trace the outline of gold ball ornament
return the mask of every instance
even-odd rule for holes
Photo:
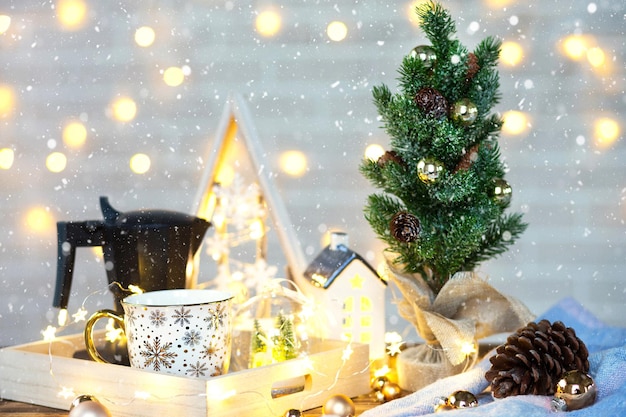
[[[385,376],[379,376],[371,379],[370,387],[375,391],[381,391],[385,385],[389,382],[389,379]]]
[[[456,409],[463,408],[467,408],[474,407],[478,406],[478,402],[475,396],[471,393],[467,391],[456,391],[447,398],[447,404]]]
[[[477,117],[478,111],[477,106],[472,102],[466,98],[458,101],[453,105],[452,112],[452,119],[466,126],[472,125],[475,121]]]
[[[432,184],[436,182],[439,178],[444,168],[444,166],[438,161],[433,158],[426,158],[419,161],[417,165],[417,171],[418,177],[423,183],[428,184]]]
[[[393,382],[388,382],[383,386],[382,391],[385,401],[391,401],[393,400],[401,397],[402,391],[398,384],[397,384]]]
[[[347,396],[342,394],[336,394],[328,398],[324,404],[322,410],[324,415],[334,416],[339,417],[355,417],[356,413],[356,409],[354,404],[352,400]]]
[[[68,417],[112,417],[112,416],[108,409],[101,404],[96,398],[90,395],[81,395],[74,399],[71,404]]]
[[[415,58],[422,62],[425,68],[432,68],[436,61],[437,57],[434,48],[430,46],[426,45],[419,45],[412,49],[410,55]]]
[[[300,410],[296,409],[289,409],[286,413],[285,411],[284,417],[300,417],[302,416],[302,412]]]
[[[498,178],[494,180],[494,184],[493,193],[495,200],[500,204],[504,206],[508,205],[510,203],[512,196],[512,189],[510,185],[503,179]]]
[[[552,403],[552,408],[557,411],[567,411],[578,410],[593,404],[595,401],[597,393],[597,388],[591,376],[584,372],[577,370],[572,370],[565,373],[562,378],[558,381]]]

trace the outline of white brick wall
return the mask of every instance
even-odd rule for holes
[[[271,40],[258,37],[253,28],[255,13],[266,3],[245,1],[88,2],[89,20],[82,31],[64,32],[57,23],[52,2],[26,0],[0,5],[0,12],[13,18],[9,32],[0,35],[0,84],[12,86],[17,96],[14,114],[0,119],[0,147],[12,146],[17,154],[12,169],[0,172],[2,186],[0,232],[0,346],[36,339],[56,313],[50,307],[56,267],[56,233],[36,234],[24,227],[24,215],[31,206],[46,206],[56,220],[100,219],[98,196],[107,195],[119,210],[131,210],[144,207],[190,211],[203,167],[199,160],[209,150],[228,92],[241,93],[248,102],[271,168],[277,172],[280,151],[299,148],[309,157],[309,171],[303,178],[293,179],[280,174],[276,181],[309,261],[319,250],[324,227],[338,227],[350,232],[353,249],[365,256],[377,256],[382,248],[363,219],[362,206],[372,188],[357,171],[366,144],[388,143],[371,100],[371,87],[382,82],[396,87],[396,71],[404,54],[426,40],[406,19],[406,2],[294,1],[275,2],[283,17],[283,30]],[[608,323],[626,325],[625,284],[621,268],[625,266],[623,135],[609,150],[598,151],[593,148],[593,120],[606,115],[624,125],[624,3],[609,1],[552,0],[539,3],[518,1],[503,7],[490,6],[491,1],[443,1],[456,18],[460,40],[471,49],[489,33],[522,44],[526,52],[523,63],[515,69],[500,67],[503,99],[497,110],[522,109],[532,118],[532,130],[523,137],[501,137],[502,153],[511,168],[507,178],[514,188],[513,211],[525,211],[530,227],[512,251],[480,268],[500,290],[516,295],[538,314],[562,297],[573,296]],[[558,41],[573,32],[591,33],[610,61],[613,72],[600,76],[583,62],[573,62],[559,54]],[[78,307],[83,298],[105,285],[104,269],[86,249],[79,252],[71,306]],[[65,150],[61,141],[61,129],[66,120],[87,115],[88,141],[83,150]],[[110,100],[120,93],[135,97],[139,108],[137,118],[127,125],[112,121],[105,112]],[[186,63],[193,71],[181,87],[169,88],[161,82],[159,70]],[[51,138],[68,155],[68,168],[57,175],[44,168]],[[158,31],[155,45],[143,50],[132,43],[135,28],[148,24]],[[146,175],[131,174],[127,158],[137,151],[152,157],[152,170]],[[332,20],[344,20],[350,30],[346,40],[337,44],[326,39],[325,26]],[[90,297],[89,308],[107,304],[108,297]],[[481,23],[478,33],[470,36],[466,30],[472,20]],[[535,88],[524,89],[524,80],[531,80]],[[518,16],[519,24],[510,25],[510,16]],[[586,137],[583,146],[576,143],[577,136]],[[587,11],[595,3],[595,14]]]

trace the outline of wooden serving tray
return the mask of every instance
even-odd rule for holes
[[[369,392],[369,345],[351,344],[349,348],[352,352],[348,359],[344,360],[347,344],[339,341],[323,340],[312,342],[308,356],[258,368],[241,370],[205,380],[181,376],[173,376],[135,369],[126,366],[96,363],[92,361],[74,358],[75,354],[85,349],[82,334],[60,337],[51,342],[42,341],[0,349],[0,398],[67,410],[74,396],[84,394],[94,395],[117,417],[152,417],[156,415],[181,415],[190,417],[281,416],[290,408],[305,410],[321,406],[329,396],[340,393],[353,397]]]

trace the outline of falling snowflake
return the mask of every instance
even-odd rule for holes
[[[182,339],[185,345],[191,346],[192,347],[198,345],[202,340],[202,336],[200,332],[196,330],[192,330],[187,332],[186,332]]]
[[[189,369],[186,370],[186,374],[190,376],[196,377],[205,376],[205,374],[208,370],[208,366],[204,363],[200,363],[199,361],[194,365],[190,365]]]
[[[183,328],[186,324],[190,323],[189,319],[194,317],[190,313],[190,309],[185,310],[185,306],[181,306],[180,310],[175,310],[175,312],[172,316],[175,320],[175,324],[180,324]]]
[[[216,329],[216,330],[220,327],[224,325],[224,322],[227,315],[226,308],[226,304],[219,303],[215,309],[209,311],[210,315],[204,318],[204,321],[208,323],[208,330]]]
[[[150,313],[150,318],[151,324],[157,327],[164,325],[164,324],[167,319],[164,312],[163,312],[159,310],[154,311]]]
[[[178,355],[174,352],[169,352],[172,346],[172,343],[167,343],[162,345],[158,337],[156,337],[151,344],[148,340],[144,340],[143,344],[146,350],[141,350],[140,355],[145,359],[144,366],[145,368],[152,367],[153,370],[158,371],[163,367],[171,368],[175,357]]]

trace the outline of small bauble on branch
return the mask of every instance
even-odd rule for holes
[[[455,121],[460,123],[465,126],[469,126],[473,124],[477,118],[478,112],[477,106],[467,98],[465,98],[458,101],[453,105],[452,110],[452,117]]]
[[[417,171],[418,177],[423,183],[428,184],[432,184],[438,181],[440,176],[443,171],[444,167],[442,163],[433,158],[424,158],[418,162],[417,167]]]
[[[486,372],[485,377],[491,384],[492,395],[497,398],[502,398],[510,396],[530,394],[535,395],[551,395],[555,393],[557,383],[564,373],[571,370],[576,370],[587,373],[589,369],[588,351],[583,341],[577,337],[574,329],[567,327],[560,321],[552,323],[546,320],[542,320],[537,323],[532,322],[508,337],[506,343],[498,347],[495,355],[490,358],[491,368]]]
[[[432,68],[436,62],[437,58],[435,51],[431,46],[425,45],[419,45],[411,50],[411,56],[417,59],[422,62],[425,68]]]
[[[508,183],[508,182],[500,178],[494,180],[493,196],[496,201],[500,204],[504,206],[508,205],[510,203],[512,196],[512,187]]]
[[[410,213],[404,211],[395,214],[390,223],[390,232],[395,239],[401,242],[411,243],[419,239],[421,228],[418,218]]]
[[[414,98],[415,103],[426,115],[438,119],[447,116],[448,112],[448,103],[445,97],[437,89],[430,87],[424,87],[417,92]]]

